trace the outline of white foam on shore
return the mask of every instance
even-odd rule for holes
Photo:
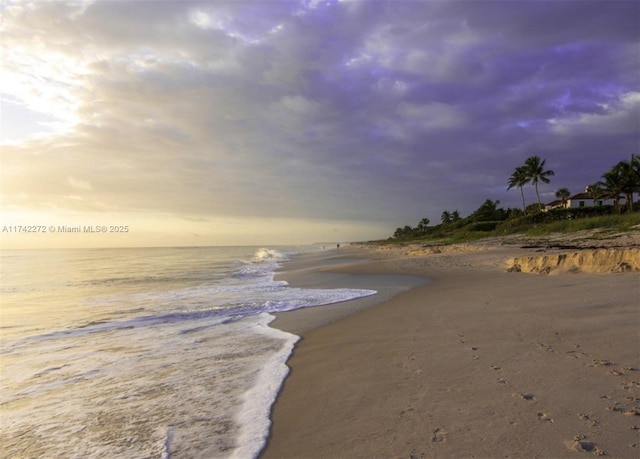
[[[276,317],[265,313],[260,315],[260,322],[251,329],[260,334],[284,340],[280,352],[274,353],[267,358],[259,372],[254,386],[243,395],[244,402],[240,411],[235,417],[240,427],[240,432],[238,436],[238,442],[240,446],[233,451],[229,458],[241,459],[257,457],[264,446],[268,436],[271,423],[270,416],[271,408],[284,381],[289,372],[289,368],[286,363],[293,350],[295,343],[299,340],[299,336],[269,327],[267,326]]]

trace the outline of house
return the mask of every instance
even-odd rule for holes
[[[585,192],[578,193],[571,196],[564,202],[561,200],[555,200],[545,205],[545,210],[550,210],[556,208],[572,208],[589,207],[612,206],[614,205],[614,199],[601,197],[594,198],[592,194],[585,190]],[[624,205],[625,201],[624,197],[620,195],[619,200],[620,207]]]
[[[594,207],[607,206],[613,206],[615,202],[614,198],[610,198],[600,197],[594,198],[592,194],[586,191],[584,192],[575,194],[568,198],[566,205],[566,208]],[[620,196],[618,201],[621,206],[623,206],[625,202],[625,198],[622,196]]]

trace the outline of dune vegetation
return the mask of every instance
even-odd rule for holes
[[[431,225],[428,218],[422,218],[415,227],[408,225],[397,228],[391,237],[380,243],[394,243],[423,242],[442,244],[461,242],[485,238],[518,234],[529,236],[541,236],[554,233],[569,233],[587,230],[600,230],[594,234],[636,230],[640,232],[640,202],[634,202],[634,194],[640,193],[640,156],[632,155],[630,161],[621,161],[603,174],[601,180],[586,187],[586,192],[595,204],[597,199],[607,199],[613,201],[613,205],[588,206],[576,208],[566,208],[566,202],[571,193],[565,188],[560,188],[555,195],[561,202],[560,206],[548,209],[541,203],[537,187],[539,182],[549,183],[553,171],[544,169],[545,161],[537,157],[529,157],[522,166],[518,166],[508,180],[508,189],[519,188],[523,199],[523,209],[499,207],[500,201],[487,199],[480,207],[466,217],[462,217],[458,211],[442,211],[440,224]],[[532,184],[536,190],[537,202],[526,206],[524,199],[523,187],[527,184]]]

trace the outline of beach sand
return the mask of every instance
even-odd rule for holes
[[[261,458],[566,458],[599,455],[620,458],[640,458],[640,289],[638,233],[588,244],[586,250],[548,248],[549,238],[541,242],[502,240],[439,248],[413,246],[385,248],[359,246],[297,259],[286,265],[283,277],[295,286],[371,288],[379,280],[384,285],[383,296],[280,314],[272,325],[303,336],[288,363],[291,371],[272,410],[272,432]],[[432,281],[423,285],[408,276],[423,276]],[[625,257],[606,255],[606,251],[626,251]]]

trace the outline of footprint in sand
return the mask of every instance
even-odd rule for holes
[[[547,413],[541,412],[539,413],[537,413],[538,420],[542,422],[545,422],[554,423],[554,421]]]
[[[615,412],[624,413],[626,413],[627,410],[624,407],[620,402],[615,402],[614,405],[607,407],[607,410]]]
[[[587,354],[573,350],[568,350],[564,353],[571,357],[575,359],[580,359],[586,356]]]
[[[614,365],[614,362],[611,361],[606,359],[592,359],[592,366],[600,367],[601,366],[609,366]]]
[[[401,419],[414,419],[415,417],[415,409],[412,405],[401,411],[398,416]]]
[[[447,431],[443,428],[441,427],[434,430],[431,441],[436,443],[445,442],[446,440]]]
[[[571,449],[581,452],[592,452],[594,451],[596,447],[594,443],[592,442],[581,440],[583,441],[578,441],[574,440]]]
[[[541,350],[545,350],[546,352],[555,353],[556,353],[555,349],[550,345],[538,342],[539,343],[536,343]]]
[[[640,416],[640,407],[637,406],[630,409],[631,410],[626,410],[624,413],[625,415],[630,416]]]
[[[640,416],[640,407],[634,407],[628,410],[623,407],[619,405],[614,405],[616,406],[609,407],[607,408],[608,410],[621,413],[627,416]]]
[[[590,427],[594,428],[598,426],[599,425],[599,421],[591,418],[592,417],[588,414],[580,413],[578,416],[579,419],[588,422]]]
[[[600,450],[594,442],[588,441],[584,435],[576,435],[572,442],[566,442],[567,447],[574,451],[581,452],[585,452],[592,453],[598,456],[605,456],[606,454],[604,451]]]

